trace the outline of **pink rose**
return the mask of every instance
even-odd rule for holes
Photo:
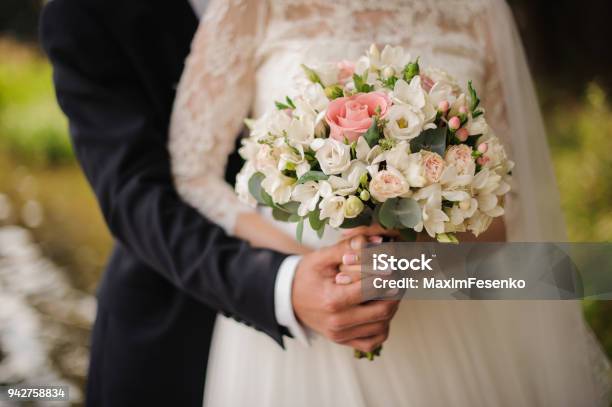
[[[442,157],[436,153],[430,152],[422,152],[422,163],[424,170],[425,175],[428,181],[432,183],[436,183],[440,180],[442,173],[445,167],[445,163]]]
[[[345,137],[351,142],[357,140],[359,136],[366,132],[372,123],[372,117],[376,112],[377,108],[380,108],[381,117],[385,116],[391,103],[390,99],[385,93],[379,92],[372,92],[368,93],[361,93],[348,97],[344,97],[338,98],[330,102],[326,115],[326,120],[330,127],[330,137],[343,142]]]
[[[351,79],[354,73],[355,68],[355,64],[353,62],[344,60],[344,61],[339,62],[337,65],[338,69],[339,69],[338,78],[339,83],[343,84],[350,79]]]

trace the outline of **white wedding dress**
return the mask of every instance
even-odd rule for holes
[[[239,212],[254,210],[240,203],[232,187],[222,180],[225,166],[247,114],[257,117],[291,92],[291,83],[303,64],[358,58],[372,43],[401,45],[426,65],[442,67],[464,82],[472,78],[487,108],[487,118],[516,161],[514,192],[509,201],[506,219],[509,240],[525,241],[564,240],[563,225],[545,138],[527,67],[507,8],[501,0],[356,0],[314,1],[288,0],[253,1],[223,0],[210,3],[194,41],[178,91],[170,132],[170,146],[177,189],[184,199],[231,234]],[[353,359],[352,350],[313,335],[309,347],[287,338],[285,351],[264,334],[221,316],[217,319],[206,381],[205,406],[581,406],[606,405],[608,364],[584,324],[578,302],[510,301],[404,301],[395,317],[381,357],[372,362]],[[336,243],[339,234],[328,230],[322,240],[306,231],[305,243],[314,247]],[[295,225],[276,223],[292,238]]]

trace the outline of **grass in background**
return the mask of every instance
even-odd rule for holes
[[[45,57],[35,48],[0,38],[0,125],[0,191],[10,203],[11,213],[1,224],[19,224],[30,228],[46,255],[62,266],[66,267],[72,280],[78,288],[93,291],[109,251],[111,240],[103,221],[92,193],[74,159],[67,131],[67,122],[56,102],[51,79],[51,69]]]

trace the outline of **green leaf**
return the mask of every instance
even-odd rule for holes
[[[325,227],[324,227],[320,228],[320,229],[316,231],[318,238],[320,239],[322,238],[325,231]]]
[[[454,233],[441,233],[436,235],[436,238],[438,242],[445,243],[457,244],[460,242],[459,241]]]
[[[304,218],[300,218],[296,228],[296,238],[299,243],[302,243],[303,232],[304,226]]]
[[[322,82],[318,74],[314,70],[303,64],[301,64],[301,67],[305,73],[307,77],[311,82],[321,84],[319,85],[323,86]]]
[[[370,148],[372,148],[377,144],[379,139],[380,139],[380,133],[378,125],[378,118],[374,117],[371,125],[364,135],[363,136],[368,144]]]
[[[283,211],[288,213],[291,214],[297,214],[300,203],[291,201],[287,203],[282,205],[276,205],[276,207]]]
[[[292,108],[288,105],[278,101],[274,101],[275,105],[278,110],[283,110],[290,109]]]
[[[415,153],[423,149],[425,150],[434,152],[443,157],[446,149],[446,139],[447,127],[436,127],[438,128],[425,130],[417,137],[411,140],[410,143],[411,152]]]
[[[289,219],[292,214],[283,210],[278,207],[274,207],[272,210],[272,214],[274,219],[278,221],[285,222],[289,222]]]
[[[313,181],[326,180],[330,177],[321,171],[308,171],[297,180],[297,184],[302,184],[309,181]]]
[[[254,197],[257,202],[262,205],[273,207],[275,206],[273,201],[269,194],[266,193],[261,186],[262,181],[265,179],[265,175],[260,172],[256,172],[250,177],[248,184],[250,194]]]
[[[353,218],[346,218],[339,228],[349,229],[361,226],[368,226],[372,224],[372,210],[366,207],[357,217]]]
[[[362,76],[358,75],[359,74],[353,74],[353,79],[357,92],[361,92],[366,93],[372,91],[374,88],[374,86],[367,83],[365,78],[363,77],[367,75],[367,73]]]
[[[380,79],[381,84],[385,87],[392,90],[394,89],[396,82],[400,79],[394,76],[392,76],[386,79]]]
[[[472,81],[468,81],[468,89],[471,101],[470,106],[470,111],[473,112],[476,110],[480,103],[480,100],[472,84]]]
[[[287,105],[288,105],[293,109],[297,108],[296,107],[292,99],[288,96],[287,95],[285,99],[287,103]]]
[[[320,219],[320,211],[318,208],[308,214],[308,217],[310,225],[313,230],[318,231],[323,228],[324,228],[325,224],[325,221]]]
[[[400,236],[401,236],[404,241],[409,242],[415,242],[417,238],[417,232],[412,229],[404,228],[406,229],[399,229]]]
[[[388,229],[394,229],[411,228],[417,225],[421,220],[421,209],[417,202],[411,198],[392,198],[385,201],[381,206],[379,213],[379,221],[382,226]]]
[[[415,77],[413,76],[419,75],[420,71],[419,62],[419,58],[417,58],[415,62],[411,62],[407,64],[404,68],[403,77],[406,82],[410,83],[410,81]]]

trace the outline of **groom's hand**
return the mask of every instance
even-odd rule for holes
[[[359,262],[359,250],[366,244],[366,237],[357,236],[329,247],[304,255],[297,268],[293,284],[292,299],[294,311],[300,322],[335,342],[347,345],[364,352],[371,352],[386,340],[388,336],[390,322],[398,308],[398,301],[373,301],[363,304],[361,280],[358,276],[349,281],[344,281],[339,284],[335,282],[339,264],[352,264],[353,271]]]

